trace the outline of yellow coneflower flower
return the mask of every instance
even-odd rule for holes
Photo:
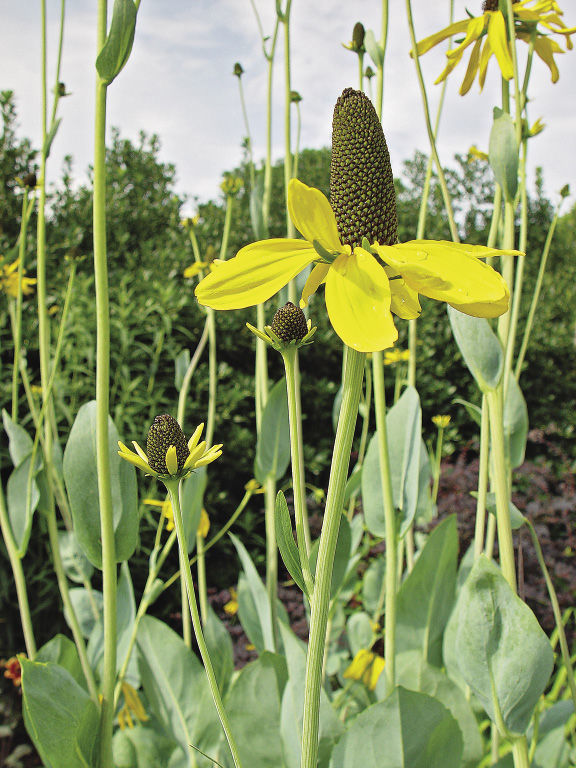
[[[410,360],[410,350],[393,349],[391,350],[387,350],[384,355],[384,365],[390,365]]]
[[[346,679],[352,679],[362,682],[371,690],[375,689],[379,678],[383,671],[385,666],[385,662],[384,658],[367,649],[360,649],[342,676]]]
[[[146,722],[149,718],[143,706],[136,689],[126,681],[122,681],[121,688],[124,699],[124,704],[118,713],[118,723],[121,730],[134,727],[134,723],[132,715],[140,722]]]
[[[10,264],[2,264],[0,267],[0,288],[4,293],[12,298],[18,297],[19,274],[18,269],[19,269],[20,259],[17,259]],[[25,277],[27,271],[23,269],[21,278],[22,284],[22,294],[26,296],[33,294],[33,286],[37,283],[36,279]]]
[[[437,415],[432,417],[432,421],[435,426],[439,429],[445,429],[449,424],[451,420],[451,415]]]
[[[230,593],[230,599],[224,606],[224,610],[228,615],[232,616],[237,614],[239,608],[237,591],[234,587],[230,587],[229,591]]]

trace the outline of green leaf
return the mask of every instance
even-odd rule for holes
[[[459,398],[455,398],[453,402],[460,405],[464,406],[469,415],[475,423],[479,426],[481,425],[482,413],[482,408],[475,404],[465,400]]]
[[[206,621],[204,627],[204,632],[206,644],[208,648],[218,686],[222,695],[227,691],[234,669],[234,663],[232,639],[227,629],[217,616],[208,603],[207,610]]]
[[[494,107],[494,120],[490,135],[489,146],[489,161],[495,177],[496,182],[501,186],[504,199],[508,202],[513,202],[518,188],[518,176],[519,154],[514,121],[511,115],[498,108]]]
[[[396,682],[404,688],[426,694],[437,700],[449,710],[457,722],[463,737],[463,749],[462,762],[463,768],[477,768],[483,753],[483,745],[476,718],[463,690],[446,676],[444,672],[426,663],[417,651],[408,651],[397,654],[396,659]]]
[[[116,731],[113,738],[113,756],[115,768],[176,768],[178,762],[172,762],[171,757],[181,756],[185,761],[184,765],[188,767],[188,761],[178,746],[176,742],[166,737],[166,734],[162,732],[155,721],[149,721],[144,724],[138,724],[134,727]]]
[[[521,465],[524,461],[526,444],[529,424],[527,406],[521,390],[516,378],[512,374],[509,378],[504,407],[503,420],[503,425],[505,437],[508,442],[508,453],[512,470]]]
[[[288,626],[280,623],[280,631],[288,668],[288,679],[282,697],[281,722],[282,751],[284,760],[277,765],[286,765],[286,768],[299,768],[300,764],[304,699],[303,693],[305,680],[306,658],[306,646],[292,631]],[[320,692],[319,743],[318,768],[326,768],[335,742],[344,730],[331,704],[323,687]]]
[[[497,567],[482,555],[476,562],[462,590],[452,619],[456,625],[455,646],[456,661],[460,674],[480,701],[493,722],[501,729],[520,734],[526,731],[535,705],[546,687],[553,668],[553,653],[548,639],[531,610],[512,590]]]
[[[93,590],[90,595],[84,587],[79,588],[72,588],[69,590],[70,600],[80,626],[81,633],[85,638],[89,638],[94,630],[96,624],[101,618],[103,607],[103,597],[101,591]],[[70,624],[66,609],[64,615],[69,627]]]
[[[31,454],[33,446],[33,439],[28,435],[27,431],[14,421],[5,409],[2,409],[2,415],[4,427],[9,439],[9,452],[14,467],[17,467],[25,458]]]
[[[285,473],[290,460],[290,441],[287,394],[285,381],[283,378],[272,387],[262,416],[261,428],[257,443],[255,466],[255,476],[258,481],[263,484],[269,475],[279,480]]]
[[[509,500],[509,507],[510,521],[512,530],[517,530],[523,526],[526,522],[526,519],[517,507]],[[497,507],[496,502],[496,497],[494,492],[488,492],[486,499],[486,507],[490,514],[496,515],[496,511]],[[472,496],[477,496],[477,494],[473,492]]]
[[[332,573],[331,588],[330,597],[333,599],[343,585],[350,562],[352,539],[350,525],[345,515],[341,515]],[[310,565],[313,576],[315,575],[320,539],[318,538],[313,542],[310,555]]]
[[[411,525],[418,505],[419,489],[421,437],[421,415],[420,400],[414,387],[407,387],[397,402],[388,412],[386,418],[386,425],[388,436],[388,452],[394,505],[401,513],[399,524],[399,535],[403,536]],[[370,441],[366,455],[362,475],[362,496],[366,525],[372,534],[379,536],[385,536],[385,520],[378,445],[378,436],[376,432]]]
[[[97,57],[96,66],[100,78],[105,85],[109,85],[124,67],[130,55],[134,39],[137,14],[137,10],[133,0],[115,0],[110,28],[104,44]]]
[[[229,534],[239,556],[246,579],[246,584],[255,608],[261,635],[261,646],[251,635],[250,638],[259,651],[264,650],[274,651],[274,641],[270,605],[265,587],[248,552],[240,540],[233,534]],[[240,617],[243,627],[248,630],[244,623],[245,604],[241,599],[242,593],[239,582],[238,596]]]
[[[78,684],[67,670],[52,662],[38,663],[21,657],[22,675],[23,712],[26,728],[43,762],[51,768],[91,768],[96,765],[99,740],[99,716],[98,709],[85,690]]]
[[[397,687],[386,700],[376,703],[357,716],[336,746],[330,764],[331,768],[428,768],[460,768],[463,747],[461,734],[457,723],[446,707],[430,696]]]
[[[383,66],[384,56],[384,51],[380,45],[376,40],[373,30],[370,29],[365,31],[364,42],[365,48],[376,68]]]
[[[27,550],[32,527],[34,513],[40,500],[40,493],[35,479],[42,467],[41,457],[37,455],[32,473],[32,480],[30,486],[30,503],[27,503],[28,485],[32,458],[30,454],[11,472],[7,485],[7,503],[9,520],[19,556],[23,557]]]
[[[151,711],[161,724],[163,732],[179,744],[185,755],[191,751],[189,745],[195,745],[208,754],[214,754],[221,734],[220,725],[210,692],[205,672],[199,660],[185,644],[181,637],[162,622],[149,616],[144,616],[139,626],[137,638],[139,671],[145,695]]]
[[[121,567],[120,577],[118,581],[116,600],[116,630],[117,652],[117,669],[119,670],[127,653],[132,633],[136,612],[134,593],[128,563],[124,562]],[[88,645],[88,653],[91,664],[95,669],[103,663],[104,645],[104,636],[103,621],[99,620],[95,625],[90,637]],[[132,658],[132,669],[135,669],[135,662]]]
[[[60,125],[62,121],[62,118],[58,118],[58,119],[54,121],[49,130],[46,136],[43,151],[47,159],[50,154],[52,144],[54,140]]]
[[[427,448],[422,438],[420,449],[420,461],[418,487],[418,498],[415,519],[419,524],[428,525],[436,514],[436,506],[432,499],[431,486],[432,473],[430,461]]]
[[[102,565],[99,494],[96,455],[96,402],[91,401],[80,408],[70,433],[64,455],[64,476],[69,498],[71,512],[78,541],[89,561],[99,569]],[[137,498],[137,487],[134,467],[117,455],[118,432],[113,422],[109,417],[109,459],[115,541],[116,561],[122,562],[131,556],[137,544],[139,521]]]
[[[370,616],[366,613],[362,611],[357,611],[350,615],[346,625],[346,633],[351,654],[353,658],[361,649],[369,649],[372,644],[373,635],[372,622]]]
[[[250,192],[249,207],[251,224],[255,240],[265,239],[267,237],[266,228],[263,215],[263,201],[264,179],[264,172],[259,172],[256,177],[256,183],[254,187]]]
[[[194,551],[196,544],[196,535],[200,519],[204,501],[204,496],[207,483],[207,467],[201,467],[196,470],[183,481],[181,487],[181,502],[183,521],[187,544],[189,553]]]
[[[230,722],[230,726],[236,741],[242,764],[251,768],[277,768],[282,765],[282,748],[280,736],[280,717],[281,697],[287,676],[286,663],[283,657],[265,651],[258,660],[247,665],[242,669],[232,684],[226,703],[226,708]]]
[[[174,386],[178,391],[181,389],[185,375],[189,367],[191,358],[190,351],[186,348],[179,353],[175,360],[175,369]]]
[[[62,560],[62,564],[67,577],[72,581],[83,584],[85,580],[89,581],[92,576],[94,569],[84,554],[73,531],[59,531],[58,535],[59,547]]]
[[[343,505],[346,505],[349,501],[352,495],[361,489],[362,475],[362,466],[356,466],[349,477],[346,484],[344,494]]]
[[[458,544],[456,517],[452,514],[433,530],[411,571],[403,583],[398,593],[397,604],[397,644],[403,651],[416,650],[422,654],[422,658],[434,665],[442,666],[442,635],[453,606],[456,581]]]
[[[290,515],[283,492],[279,491],[276,498],[275,511],[275,524],[277,543],[283,561],[290,575],[305,595],[309,596],[306,587],[301,565],[298,549],[293,535],[292,526]]]
[[[35,662],[42,663],[52,662],[67,670],[81,688],[88,689],[76,647],[73,641],[67,637],[61,634],[57,634],[49,641],[39,649],[34,659]]]
[[[448,306],[448,313],[454,337],[466,364],[482,392],[486,393],[496,388],[502,375],[504,362],[501,344],[486,319],[472,317],[465,314]]]
[[[370,562],[370,563],[364,575],[362,585],[362,597],[365,610],[372,613],[376,610],[382,589],[385,589],[385,558],[382,553]],[[384,608],[384,602],[381,607]]]

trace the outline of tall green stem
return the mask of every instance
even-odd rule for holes
[[[278,593],[278,550],[276,536],[275,521],[276,482],[273,475],[268,475],[264,481],[265,501],[265,522],[266,544],[266,588],[270,609],[272,629],[275,649],[278,647],[278,611],[277,607]]]
[[[398,545],[396,519],[392,491],[389,461],[387,431],[383,357],[382,352],[374,352],[373,357],[374,396],[380,469],[384,508],[386,541],[385,610],[385,663],[385,668],[388,692],[395,687],[395,657],[397,569],[398,565],[397,557]]]
[[[380,45],[382,53],[382,62],[377,68],[376,95],[376,110],[380,119],[382,119],[383,109],[383,94],[384,88],[383,84],[384,62],[387,44],[389,12],[389,5],[388,0],[382,0],[382,11],[381,32]]]
[[[25,187],[22,204],[22,210],[19,240],[18,281],[14,330],[14,360],[12,376],[12,400],[11,417],[13,421],[17,421],[18,417],[18,388],[22,332],[23,279],[26,253],[27,226],[30,213],[28,201],[28,189]]]
[[[311,548],[311,543],[306,504],[302,430],[301,419],[300,392],[296,379],[296,361],[298,353],[296,347],[285,349],[282,354],[285,368],[287,388],[290,431],[291,459],[293,486],[296,532],[301,564],[304,578],[309,594],[312,594],[313,584],[309,560]]]
[[[350,455],[362,386],[365,354],[346,348],[346,358],[342,385],[343,393],[335,441],[324,517],[319,545],[315,585],[311,603],[310,631],[305,680],[301,768],[317,768],[319,724],[320,694],[322,682],[322,670],[330,597],[330,591],[334,558],[340,524],[344,492],[350,460]]]
[[[104,665],[102,683],[102,698],[100,742],[100,768],[113,768],[112,735],[114,711],[114,691],[116,667],[116,588],[117,582],[114,529],[110,473],[108,421],[109,407],[109,367],[110,333],[106,233],[106,106],[107,88],[97,76],[96,89],[93,188],[93,242],[96,297],[96,324],[97,334],[96,357],[96,445],[102,553],[104,644]],[[107,0],[98,0],[98,18],[97,53],[101,50],[106,39],[107,11]]]
[[[180,561],[184,564],[181,575],[186,587],[191,617],[196,639],[205,670],[214,703],[231,752],[235,767],[242,768],[237,748],[231,732],[228,717],[224,708],[208,649],[205,640],[199,613],[190,569],[187,564],[188,552],[179,497],[180,481],[172,481],[167,483],[167,489],[170,495],[174,513],[174,519],[178,542]]]
[[[478,559],[482,553],[484,543],[484,539],[486,520],[486,506],[489,459],[489,419],[488,408],[485,394],[482,399],[479,469],[478,488],[474,541],[474,560]]]

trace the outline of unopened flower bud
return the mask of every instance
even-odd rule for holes
[[[35,188],[37,183],[37,176],[33,171],[24,175],[22,179],[23,186],[30,188]]]
[[[330,178],[330,202],[335,214],[341,243],[360,247],[364,237],[371,243],[377,242],[381,245],[394,245],[397,239],[397,218],[395,190],[389,154],[380,121],[370,99],[362,92],[347,88],[338,99],[334,110]]]
[[[166,457],[169,447],[174,446],[176,450],[177,471],[181,472],[185,462],[190,453],[185,436],[177,420],[169,414],[164,414],[155,417],[154,421],[149,430],[147,438],[146,451],[150,467],[160,474],[177,474],[169,471],[166,462]]]
[[[293,90],[291,91],[290,92],[290,102],[293,103],[298,103],[302,100],[302,96],[297,91]]]
[[[361,22],[357,22],[354,26],[353,30],[352,39],[352,50],[359,52],[363,51],[365,35],[365,28]]]
[[[565,184],[560,191],[560,196],[563,198],[567,198],[570,194],[570,188],[569,184]]]
[[[309,330],[305,316],[302,310],[294,305],[292,302],[287,302],[284,306],[278,309],[274,316],[271,326],[272,330],[280,340],[286,343],[293,341],[300,341],[308,334]]]
[[[234,63],[233,71],[233,75],[238,77],[239,78],[241,77],[244,71],[243,68],[239,62]]]
[[[371,80],[375,75],[376,74],[372,68],[373,67],[367,66],[364,73],[365,77],[369,80]]]

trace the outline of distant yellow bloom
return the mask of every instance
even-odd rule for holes
[[[410,350],[402,350],[398,348],[387,350],[384,354],[384,365],[390,365],[401,362],[408,361],[410,357]]]
[[[451,420],[451,415],[437,415],[432,417],[432,421],[438,429],[442,429],[446,428],[449,424]]]
[[[197,261],[185,269],[183,275],[186,278],[192,278],[199,274],[204,269],[209,266],[208,262],[202,261]]]
[[[234,587],[230,587],[229,591],[231,599],[224,605],[224,610],[228,615],[232,616],[237,614],[239,605],[238,604],[238,599],[237,591]]]
[[[13,298],[18,297],[19,274],[18,269],[21,260],[17,259],[10,264],[2,264],[0,267],[0,288],[5,294]],[[36,284],[36,279],[25,277],[26,270],[22,270],[22,295],[27,296],[33,293],[32,286]]]
[[[247,482],[244,487],[246,491],[248,491],[254,494],[259,494],[264,493],[264,489],[260,483],[255,479],[253,478]]]
[[[210,527],[210,520],[208,515],[205,509],[202,509],[198,526],[197,531],[197,535],[205,539],[207,537]]]
[[[122,693],[124,697],[124,704],[118,713],[118,724],[123,731],[126,727],[133,728],[134,724],[132,717],[133,714],[139,722],[146,722],[149,718],[144,708],[137,692],[129,683],[123,681],[121,686]]]
[[[171,531],[175,528],[172,505],[168,497],[165,501],[147,498],[142,501],[145,505],[157,507],[161,509],[163,517],[166,519],[166,530]]]
[[[417,52],[419,56],[453,35],[466,34],[460,43],[446,53],[448,64],[435,82],[443,82],[462,59],[468,47],[473,46],[460,92],[462,96],[469,91],[477,75],[481,90],[484,85],[489,61],[493,54],[496,58],[503,78],[509,80],[514,76],[513,63],[507,33],[506,19],[499,9],[497,0],[485,0],[482,15],[456,22],[419,42],[417,46]],[[569,36],[576,32],[576,27],[568,28],[560,18],[564,14],[555,0],[514,0],[513,9],[516,38],[528,43],[534,40],[534,51],[550,69],[553,83],[559,79],[559,73],[553,54],[565,52],[560,45],[549,37],[550,33],[563,35],[567,49],[574,47]],[[538,29],[539,23],[546,31]]]
[[[489,159],[488,154],[478,149],[476,145],[472,145],[468,151],[469,160],[477,160],[488,161]]]
[[[380,676],[384,670],[385,662],[384,658],[367,649],[361,649],[355,656],[343,675],[345,679],[351,679],[363,682],[370,690],[374,690]]]

